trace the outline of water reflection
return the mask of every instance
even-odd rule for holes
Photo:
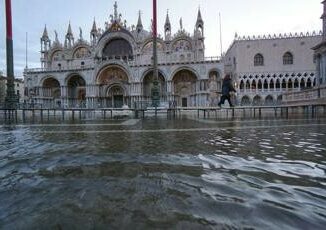
[[[82,228],[87,229],[129,228],[136,229],[152,228],[195,229],[235,229],[239,228],[278,229],[322,229],[326,221],[326,175],[326,120],[271,120],[237,121],[194,120],[186,119],[175,120],[147,119],[148,120],[108,121],[100,121],[77,123],[4,126],[0,127],[0,229],[37,229],[41,228],[70,229]]]

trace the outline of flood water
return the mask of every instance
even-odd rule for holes
[[[40,124],[0,125],[0,229],[324,229],[326,221],[326,119],[235,120],[231,121],[201,120],[182,118],[171,120],[156,118],[150,118],[143,120],[87,121]]]

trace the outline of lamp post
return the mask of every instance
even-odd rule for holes
[[[12,25],[11,4],[11,0],[7,0],[5,1],[6,13],[6,51],[7,71],[7,92],[5,102],[5,108],[8,109],[16,109],[17,97],[15,94],[14,83],[14,75],[13,54],[13,48],[12,29]]]
[[[158,107],[160,102],[160,89],[158,75],[158,70],[157,51],[157,1],[155,0],[153,0],[153,26],[152,24],[153,36],[153,86],[151,90],[152,102],[152,106],[154,107]]]

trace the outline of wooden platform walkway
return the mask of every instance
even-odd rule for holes
[[[193,115],[197,114],[197,117],[206,119],[210,118],[214,118],[218,119],[219,117],[228,118],[242,117],[245,118],[251,117],[252,118],[260,118],[266,113],[275,115],[273,117],[283,117],[288,118],[290,114],[294,113],[307,115],[310,117],[314,117],[318,114],[326,115],[326,103],[319,104],[305,104],[269,106],[240,106],[223,108],[217,107],[191,107],[161,108],[143,108],[139,109],[117,108],[111,108],[91,109],[83,108],[61,109],[28,108],[16,110],[0,109],[0,118],[7,120],[15,120],[19,115],[24,122],[29,117],[38,117],[42,120],[46,118],[50,120],[50,117],[60,117],[63,121],[67,116],[73,120],[76,119],[82,119],[87,114],[96,114],[105,119],[112,119],[122,117],[144,118],[150,116],[166,115],[168,117],[177,117],[183,114],[187,114],[192,113]]]
[[[211,113],[214,113],[215,117],[217,117],[218,113],[225,112],[227,117],[232,117],[232,118],[236,117],[236,114],[242,114],[242,117],[250,116],[254,118],[261,118],[264,112],[273,112],[275,117],[288,117],[290,113],[294,113],[296,110],[298,114],[299,113],[306,115],[310,115],[311,117],[315,117],[318,111],[322,111],[323,114],[326,115],[326,104],[313,104],[301,105],[290,105],[268,106],[248,106],[230,107],[226,108],[214,107],[200,108],[196,108],[198,117],[209,118],[211,117]],[[182,110],[191,110],[191,108],[185,108]]]

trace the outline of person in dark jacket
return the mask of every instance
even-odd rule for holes
[[[230,106],[233,107],[231,100],[230,92],[236,92],[232,84],[232,81],[230,75],[226,75],[224,79],[223,78],[222,91],[222,95],[219,103],[218,104],[218,105],[220,108],[223,103],[224,105],[225,100],[228,100]]]

